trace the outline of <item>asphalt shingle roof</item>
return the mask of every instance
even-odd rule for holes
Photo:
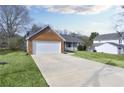
[[[68,35],[60,34],[65,40],[67,42],[81,42],[82,41],[80,37],[75,35],[76,36]]]
[[[120,37],[121,36],[117,33],[109,33],[111,34],[106,34],[98,35],[95,39],[96,41],[107,40],[118,40]],[[124,33],[124,32],[123,31],[123,33]]]
[[[108,42],[108,43],[113,45],[119,47],[119,46],[124,48],[124,45],[122,44],[119,45],[119,44],[111,42]]]

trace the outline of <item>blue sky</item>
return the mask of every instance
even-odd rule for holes
[[[89,6],[83,5],[85,6],[30,6],[29,10],[30,15],[33,20],[32,23],[41,24],[49,24],[53,26],[53,28],[60,30],[64,30],[65,29],[71,32],[77,32],[86,35],[90,35],[91,32],[99,32],[101,34],[115,32],[113,29],[114,25],[113,22],[113,18],[117,10],[117,6]]]

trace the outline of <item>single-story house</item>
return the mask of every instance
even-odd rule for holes
[[[117,33],[108,33],[110,34],[106,34],[98,35],[95,39],[92,46],[91,50],[96,50],[97,52],[101,52],[113,54],[124,54],[124,38],[122,37]],[[124,34],[123,32],[122,34]],[[122,43],[119,43],[120,42]]]
[[[73,51],[77,50],[78,45],[81,44],[82,40],[81,40],[80,36],[75,35],[61,34],[59,35],[63,37],[65,41],[64,42],[64,51]]]
[[[73,36],[69,35],[59,34],[55,31],[53,29],[52,30],[50,26],[45,26],[43,27],[39,30],[34,33],[29,34],[29,32],[26,39],[27,41],[27,52],[31,54],[36,54],[51,53],[64,53],[64,52],[69,50],[73,51],[77,49],[77,46],[81,43],[81,39],[77,36]]]

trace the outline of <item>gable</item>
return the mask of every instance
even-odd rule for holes
[[[41,31],[38,33],[32,36],[29,40],[38,40],[51,41],[61,41],[62,39],[60,36],[49,27],[47,27],[42,31]]]

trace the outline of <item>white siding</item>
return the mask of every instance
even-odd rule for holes
[[[124,47],[122,50],[122,54],[124,54]]]
[[[98,51],[96,52],[101,52],[113,54],[118,54],[118,50],[117,47],[112,45],[108,43],[106,43],[97,47],[94,48]]]
[[[123,39],[122,44],[124,44],[124,40]]]
[[[98,41],[93,41],[93,43],[101,43]]]

